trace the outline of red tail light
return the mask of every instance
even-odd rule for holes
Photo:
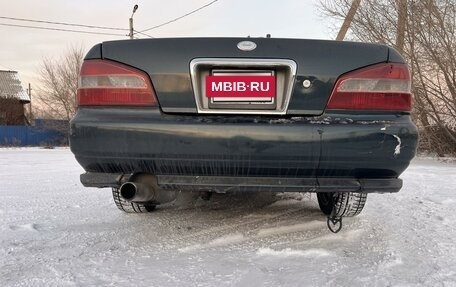
[[[392,63],[385,63],[375,65],[346,74],[339,78],[337,82],[327,105],[327,109],[350,110],[371,110],[394,111],[410,111],[412,98],[410,75],[406,64]]]
[[[148,76],[143,72],[135,69],[115,62],[104,60],[86,60],[83,64],[81,69],[77,94],[77,106],[157,106],[157,100]]]

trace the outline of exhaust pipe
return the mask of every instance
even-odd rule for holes
[[[148,202],[148,203],[161,204],[165,203],[170,202],[176,199],[177,195],[176,191],[169,191],[160,189],[157,183],[156,177],[152,175],[142,174],[130,178],[130,181],[123,183],[120,187],[120,196],[125,200],[129,202],[143,203]]]
[[[148,187],[141,184],[136,183],[132,182],[127,182],[123,184],[122,184],[120,188],[120,194],[122,198],[128,201],[133,202],[146,202],[153,201],[155,198],[154,189],[150,190]]]

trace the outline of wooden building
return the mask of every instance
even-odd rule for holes
[[[25,92],[23,88],[20,80],[16,71],[10,71],[0,70],[0,125],[26,125],[28,121],[25,113],[25,109],[24,105],[30,103],[30,99],[29,95]]]

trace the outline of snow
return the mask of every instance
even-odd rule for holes
[[[401,145],[402,143],[400,137],[396,135],[393,135],[398,142],[397,146],[395,147],[394,156],[396,156],[400,154],[401,150]]]
[[[122,213],[115,207],[108,189],[86,189],[79,182],[79,175],[82,171],[68,149],[8,148],[0,151],[0,286],[246,286],[396,286],[456,286],[456,237],[454,205],[456,201],[456,161],[441,162],[428,158],[415,160],[403,175],[404,187],[398,194],[370,194],[364,211],[360,216],[344,220],[344,227],[340,233],[334,235],[328,231],[325,219],[320,212],[314,195],[257,193],[214,195],[210,201],[204,201],[191,194],[181,194],[176,202],[162,207],[152,214],[131,215]]]
[[[292,256],[309,257],[324,257],[332,255],[329,251],[322,249],[317,249],[297,250],[293,250],[289,248],[284,249],[279,251],[273,250],[269,248],[260,248],[257,253],[257,255],[269,256],[288,257]]]

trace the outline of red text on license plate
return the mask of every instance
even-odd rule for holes
[[[242,76],[206,76],[206,97],[210,98],[217,97],[269,97],[271,98],[276,96],[275,76]]]

